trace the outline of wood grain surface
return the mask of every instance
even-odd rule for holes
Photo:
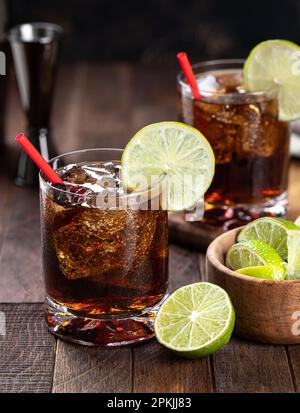
[[[278,346],[266,345],[249,342],[235,338],[226,346],[212,356],[214,369],[215,387],[216,392],[294,392],[294,388],[292,376],[289,366],[288,358],[284,346]]]
[[[17,188],[13,184],[13,176],[18,149],[14,142],[14,136],[26,127],[20,107],[14,78],[12,76],[8,100],[5,150],[1,151],[0,178],[1,191],[0,204],[0,301],[0,309],[6,317],[6,336],[0,336],[0,392],[7,392],[177,392],[276,392],[291,392],[300,390],[300,346],[273,346],[256,344],[233,337],[229,344],[213,356],[199,360],[181,360],[160,346],[154,339],[136,346],[117,349],[90,349],[56,340],[47,330],[43,318],[41,302],[44,294],[40,248],[38,195],[34,190]],[[53,112],[53,133],[59,153],[81,148],[96,147],[123,147],[136,130],[151,122],[176,119],[176,82],[174,69],[131,66],[127,64],[81,64],[61,67],[59,73]],[[194,250],[170,244],[170,290],[205,278],[205,257]],[[300,214],[300,163],[294,161],[290,171],[290,216],[295,217]]]
[[[30,392],[38,393],[51,392],[53,379],[53,373],[56,350],[56,339],[48,333],[43,317],[43,310],[41,304],[0,304],[0,311],[5,315],[6,335],[0,335],[0,393],[11,392],[9,393]]]
[[[114,349],[107,349],[87,348],[79,345],[75,345],[58,340],[54,374],[53,381],[53,393],[79,393],[102,392],[111,392],[115,393],[124,392],[131,392],[132,388],[132,351],[130,347]]]

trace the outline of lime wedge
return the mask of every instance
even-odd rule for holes
[[[294,220],[295,226],[296,224],[299,228],[300,226],[300,217],[299,215],[295,221]]]
[[[261,91],[266,91],[274,89],[278,97],[279,105],[279,118],[284,121],[290,121],[300,117],[300,72],[299,68],[300,50],[299,46],[291,42],[284,40],[268,40],[257,45],[250,53],[245,63],[243,71],[245,88],[252,92]]]
[[[226,257],[226,266],[233,270],[238,270],[242,268],[260,266],[266,266],[271,265],[280,267],[282,263],[282,259],[273,247],[261,240],[248,240],[250,241],[245,241],[234,244],[228,251]]]
[[[233,307],[228,294],[221,288],[213,284],[205,282],[199,282],[182,287],[176,291],[164,302],[157,315],[154,326],[157,339],[161,344],[177,353],[181,356],[189,358],[196,358],[206,356],[218,350],[229,341],[233,330],[235,319],[235,315]]]
[[[288,231],[288,237],[287,241],[288,247],[288,262],[286,266],[287,276],[286,274],[286,279],[290,280],[295,279],[300,279],[300,230],[294,231],[290,230],[292,231]]]
[[[274,266],[271,265],[267,266],[260,266],[242,268],[235,271],[237,272],[251,277],[266,279],[280,281],[284,280],[285,276],[285,269],[284,265],[278,266]]]
[[[126,146],[122,156],[122,179],[124,187],[131,191],[142,191],[153,186],[153,182],[157,182],[164,175],[167,182],[167,206],[169,210],[177,211],[187,209],[195,205],[204,194],[210,185],[214,175],[215,158],[211,146],[205,138],[197,129],[179,122],[161,122],[146,126],[133,137]]]
[[[278,218],[264,217],[251,222],[244,227],[240,232],[237,238],[238,242],[258,239],[264,241],[270,245],[276,250],[283,260],[287,260],[287,231],[299,229],[299,227],[293,222]]]

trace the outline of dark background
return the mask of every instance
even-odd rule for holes
[[[7,28],[18,23],[41,20],[55,22],[63,26],[65,32],[64,45],[61,56],[64,61],[87,60],[150,62],[168,63],[173,62],[175,53],[182,49],[187,51],[193,61],[220,57],[246,57],[251,48],[262,40],[273,38],[285,38],[300,44],[300,0],[254,0],[250,1],[234,0],[88,0],[7,0]]]

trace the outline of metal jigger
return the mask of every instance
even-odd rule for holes
[[[12,51],[21,103],[23,109],[26,115],[28,123],[27,135],[29,139],[47,161],[56,155],[51,139],[50,128],[50,120],[53,92],[58,56],[59,46],[62,30],[60,26],[50,23],[41,23],[28,23],[13,27],[8,33],[8,37]],[[15,181],[17,185],[23,186],[36,184],[38,181],[38,169],[26,153],[22,151],[19,158],[17,175]]]

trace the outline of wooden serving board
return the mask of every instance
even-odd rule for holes
[[[194,249],[201,252],[205,251],[210,243],[219,235],[224,232],[222,230],[217,228],[211,227],[207,227],[203,225],[198,222],[188,222],[184,220],[184,215],[181,213],[169,213],[169,237],[171,242],[177,243],[183,246]]]

